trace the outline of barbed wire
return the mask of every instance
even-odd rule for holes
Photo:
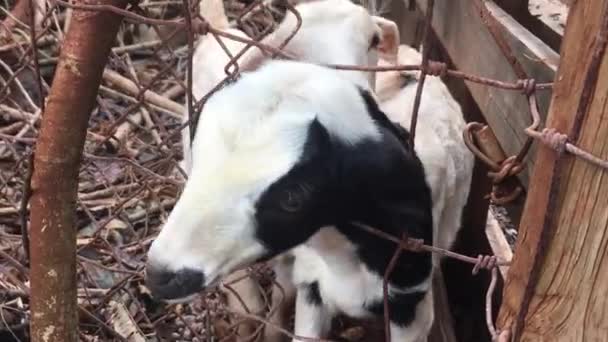
[[[13,33],[15,29],[0,25],[0,53],[11,53],[13,61],[6,78],[0,73],[0,109],[11,124],[0,129],[0,138],[6,144],[0,146],[0,155],[8,155],[15,160],[15,168],[0,173],[0,217],[18,215],[23,228],[26,222],[29,179],[20,177],[21,162],[31,155],[47,88],[42,62],[55,64],[57,51],[45,51],[42,47],[63,42],[63,33],[69,21],[67,11],[105,11],[120,15],[133,25],[145,24],[155,28],[168,27],[173,31],[157,41],[116,47],[106,73],[98,101],[97,114],[110,120],[95,120],[88,132],[90,143],[84,154],[78,203],[92,224],[90,236],[78,240],[79,252],[95,247],[101,256],[95,267],[107,268],[104,263],[113,263],[110,273],[126,273],[98,298],[85,285],[87,307],[81,302],[81,311],[109,334],[119,339],[125,338],[99,317],[112,297],[127,293],[136,307],[144,307],[140,298],[146,291],[140,289],[138,298],[130,285],[143,278],[141,266],[133,266],[131,255],[142,255],[155,236],[149,226],[158,226],[174,202],[185,177],[183,172],[173,173],[180,150],[175,150],[176,138],[185,126],[176,121],[187,112],[192,135],[205,102],[210,95],[238,77],[241,71],[238,62],[251,48],[258,48],[269,58],[298,59],[282,50],[301,28],[302,20],[297,10],[288,3],[285,8],[297,18],[297,24],[286,40],[274,47],[261,41],[271,30],[272,14],[261,0],[246,5],[232,18],[240,25],[263,26],[256,37],[247,39],[216,29],[198,15],[195,3],[187,0],[130,5],[126,11],[109,5],[75,3],[59,0],[48,0],[49,5],[37,24],[31,15],[28,22],[16,18],[17,26],[28,31]],[[434,1],[429,1],[425,18],[423,59],[421,65],[370,66],[323,64],[334,69],[383,72],[392,71],[421,71],[410,126],[412,140],[415,135],[419,109],[425,78],[429,76],[450,77],[502,89],[521,91],[528,101],[532,124],[524,130],[529,137],[518,154],[497,162],[480,151],[473,138],[473,132],[485,126],[479,123],[469,123],[463,134],[464,140],[475,155],[491,169],[489,175],[495,186],[519,175],[534,139],[562,154],[567,152],[606,170],[608,162],[576,146],[568,136],[551,128],[540,129],[541,121],[535,92],[552,89],[552,83],[537,83],[527,75],[515,57],[493,17],[480,0],[472,0],[500,49],[510,62],[519,80],[506,82],[449,69],[446,64],[429,59],[430,37]],[[437,254],[473,265],[472,273],[485,269],[491,270],[491,281],[486,294],[486,322],[493,340],[506,339],[511,330],[497,331],[492,320],[492,298],[497,280],[497,266],[510,264],[510,260],[497,260],[495,256],[479,256],[475,258],[424,244],[417,239],[391,236],[375,228],[356,223],[361,229],[395,243],[397,247],[383,277],[385,323],[389,323],[387,297],[390,274],[402,250]],[[199,100],[192,95],[192,58],[195,34],[211,34],[224,49],[231,61],[225,66],[226,77],[208,94]],[[29,291],[23,280],[28,278],[26,265],[19,261],[19,251],[14,251],[16,258],[0,248],[0,256],[20,271],[19,279],[0,270],[0,281],[8,290],[0,296],[26,297]],[[145,52],[152,56],[157,72],[144,83],[141,70],[137,72],[132,61],[119,55]],[[222,309],[224,313],[262,323],[250,338],[258,336],[264,325],[273,325],[263,314],[250,312],[241,298],[245,313]],[[120,247],[110,241],[117,222],[121,222],[138,237]],[[21,80],[28,71],[33,72],[34,84],[40,100],[36,104]],[[200,340],[203,336],[182,312],[175,311],[175,319],[184,322],[183,335],[187,329]],[[186,32],[187,49],[176,52],[168,42],[181,32]],[[183,18],[158,19],[158,13],[180,4]],[[152,320],[142,309],[136,311],[154,332],[157,323],[170,319],[169,313]],[[246,44],[240,52],[232,56],[221,40],[230,39]],[[94,284],[96,277],[88,266],[80,264],[80,269],[84,283]],[[493,194],[492,200],[501,203],[512,200],[524,192],[522,187],[504,197]],[[26,230],[22,228],[20,234],[0,232],[6,239],[20,241],[26,247]],[[273,326],[288,337],[305,341],[326,341],[293,334],[281,327]],[[273,315],[282,301],[274,304],[265,296],[266,317]],[[19,179],[22,185],[21,191],[9,191]],[[30,7],[40,9],[38,0],[23,0],[30,2]],[[280,284],[272,281],[272,286],[286,295]],[[235,322],[226,329],[233,332],[240,322]],[[239,298],[229,283],[223,286]],[[390,341],[390,331],[385,324],[385,338]],[[185,107],[178,102],[184,96],[188,100]],[[125,110],[114,103],[130,103]],[[134,225],[142,226],[143,232],[138,235]],[[605,40],[608,29],[603,28],[600,35]],[[263,19],[256,19],[255,12],[263,13]],[[213,314],[207,309],[205,318]],[[142,150],[148,155],[141,159]],[[151,14],[156,7],[162,10]]]

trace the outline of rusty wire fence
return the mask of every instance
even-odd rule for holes
[[[259,42],[275,28],[288,10],[299,16],[290,4],[277,7],[259,0],[251,2],[229,0],[224,2],[228,16],[250,39],[243,39],[211,27],[198,15],[196,0],[148,0],[132,2],[127,10],[109,6],[51,0],[34,0],[34,16],[22,0],[16,5],[3,0],[0,28],[0,227],[0,333],[22,340],[26,339],[30,315],[27,302],[29,293],[27,234],[22,234],[28,218],[27,202],[29,194],[30,161],[42,115],[41,101],[47,95],[72,11],[111,11],[125,18],[105,70],[88,130],[80,173],[78,199],[78,301],[81,314],[80,339],[93,342],[98,337],[125,341],[127,335],[144,340],[228,341],[233,339],[238,324],[247,319],[266,324],[279,303],[271,303],[269,290],[273,287],[272,272],[262,265],[251,267],[249,275],[258,285],[265,301],[263,313],[236,313],[227,307],[221,292],[206,293],[187,305],[164,306],[153,302],[142,281],[145,253],[176,200],[186,177],[177,162],[182,158],[180,131],[185,127],[181,122],[182,114],[190,117],[188,124],[195,123],[207,97],[194,100],[191,94],[192,55],[198,33],[209,33],[219,40],[234,39],[246,43],[244,51],[232,57],[226,68],[226,77],[215,90],[234,79],[239,73],[239,58],[253,45],[267,52],[269,57],[292,58],[281,50],[288,41],[273,47]],[[553,148],[559,153],[571,153],[605,168],[608,164],[571,144],[566,136],[552,130],[539,130],[541,124],[536,101],[536,92],[552,88],[550,84],[539,84],[529,77],[513,56],[491,14],[487,12],[481,0],[472,0],[490,31],[520,79],[515,82],[504,82],[448,69],[446,64],[429,60],[429,32],[434,3],[430,0],[425,19],[425,46],[422,65],[397,65],[389,67],[368,67],[349,65],[328,65],[340,70],[411,70],[420,72],[411,128],[413,138],[426,75],[457,78],[511,91],[520,91],[530,104],[530,127],[525,130],[529,138],[519,154],[497,163],[479,150],[472,134],[484,126],[471,122],[463,134],[464,140],[477,157],[489,167],[493,183],[492,200],[503,203],[518,196],[521,189],[505,195],[496,195],[501,184],[518,173],[533,142],[537,140]],[[407,237],[385,236],[374,227],[360,227],[396,243],[395,255],[384,276],[388,278],[395,260],[403,250],[437,253],[472,264],[474,273],[484,268],[492,271],[492,282],[487,295],[487,323],[491,336],[498,340],[499,334],[492,323],[491,300],[497,275],[496,266],[510,263],[490,256],[470,257],[428,246]],[[131,322],[125,325],[116,325],[117,321]],[[303,340],[318,340],[299,336]]]

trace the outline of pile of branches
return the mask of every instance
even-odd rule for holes
[[[104,73],[95,108],[90,120],[80,172],[77,202],[78,300],[80,311],[80,338],[84,341],[126,340],[133,341],[175,340],[188,341],[230,340],[234,338],[235,324],[242,320],[231,315],[221,294],[216,291],[208,291],[190,303],[182,305],[168,305],[155,302],[142,282],[146,252],[179,195],[186,176],[177,164],[181,159],[180,118],[185,112],[185,85],[188,51],[186,34],[181,30],[137,24],[123,23]],[[0,341],[27,341],[30,321],[27,240],[21,232],[29,217],[27,198],[29,190],[29,160],[35,145],[41,118],[40,100],[47,96],[66,31],[70,24],[71,10],[58,6],[52,1],[33,0],[37,10],[33,16],[27,0],[16,3],[5,0],[0,6]],[[249,4],[239,0],[225,0],[227,14],[240,29],[257,38],[272,31],[285,12],[271,5],[259,6],[244,17],[239,16]],[[183,16],[182,1],[144,0],[134,9],[149,18],[172,19]],[[265,269],[254,269],[251,273],[263,288],[269,288],[271,272]],[[35,47],[31,42],[32,24],[37,37]]]

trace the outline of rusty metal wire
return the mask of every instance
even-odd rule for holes
[[[463,140],[465,144],[474,155],[490,169],[488,176],[492,181],[492,190],[490,194],[491,201],[496,204],[506,204],[518,198],[523,192],[523,187],[513,178],[524,169],[520,159],[522,159],[528,151],[531,145],[526,143],[518,155],[509,157],[498,163],[484,153],[478,148],[474,138],[474,133],[480,131],[486,127],[486,126],[478,122],[469,122],[463,132]],[[505,190],[507,182],[511,189]]]
[[[434,0],[427,1],[427,6],[425,18],[425,24],[423,36],[423,45],[421,71],[417,86],[412,112],[412,115],[410,125],[410,145],[415,147],[415,136],[419,110],[421,102],[421,98],[424,85],[429,67],[429,58],[431,47],[431,38],[432,22],[434,10]],[[444,69],[439,72],[443,75],[445,73]]]
[[[49,5],[37,23],[33,16],[26,18],[4,39],[0,39],[0,54],[9,71],[0,68],[0,97],[2,116],[0,159],[13,162],[13,169],[0,169],[0,223],[26,227],[28,179],[20,173],[35,140],[49,80],[70,19],[69,10],[109,11],[124,17],[126,21],[104,77],[83,157],[78,198],[81,236],[77,239],[79,253],[90,255],[79,264],[79,285],[84,295],[78,297],[82,313],[94,326],[83,324],[81,337],[86,340],[100,331],[119,340],[125,340],[107,320],[106,313],[110,301],[120,299],[133,305],[130,314],[145,334],[161,334],[165,329],[173,339],[211,340],[213,331],[220,328],[219,322],[226,322],[224,340],[230,340],[243,318],[261,323],[250,338],[258,336],[263,325],[271,325],[290,338],[306,341],[326,341],[293,334],[269,321],[285,297],[285,290],[267,274],[250,276],[265,294],[269,286],[278,289],[284,297],[274,304],[264,295],[265,313],[252,312],[244,305],[246,314],[235,312],[222,304],[217,293],[209,293],[200,301],[185,307],[173,306],[158,314],[149,303],[149,295],[142,286],[144,253],[174,203],[185,178],[176,168],[176,161],[181,153],[177,137],[184,127],[178,120],[187,112],[193,135],[202,107],[211,94],[237,78],[244,66],[238,63],[249,49],[258,48],[269,58],[295,59],[282,50],[299,30],[302,20],[297,10],[287,3],[286,7],[297,19],[297,26],[285,41],[272,46],[261,41],[274,28],[273,15],[260,0],[248,4],[231,1],[238,10],[228,14],[244,31],[253,33],[250,38],[242,38],[212,27],[195,11],[195,1],[150,1],[124,10],[110,6],[48,0]],[[506,82],[448,69],[447,64],[429,59],[429,37],[433,10],[433,1],[429,1],[426,17],[425,41],[422,65],[397,65],[388,67],[329,64],[324,65],[338,70],[387,71],[421,70],[410,129],[413,140],[425,77],[430,76],[450,77],[502,89],[522,91],[529,101],[532,123],[525,131],[529,138],[519,153],[498,163],[485,156],[475,145],[472,134],[480,125],[472,122],[464,133],[466,145],[491,169],[489,175],[496,186],[513,178],[523,169],[523,163],[533,141],[537,140],[561,153],[567,152],[606,169],[608,162],[578,148],[565,135],[548,128],[538,132],[541,123],[536,102],[536,92],[551,89],[552,83],[538,84],[529,78],[501,38],[502,34],[481,2],[474,0],[498,45],[511,62],[519,80]],[[199,100],[192,96],[192,56],[195,34],[209,33],[222,45],[223,38],[243,42],[246,47],[233,56],[224,48],[231,61],[225,66],[226,77],[209,93]],[[509,264],[509,260],[497,260],[492,256],[470,257],[424,244],[419,240],[389,236],[374,228],[360,225],[363,229],[393,242],[398,246],[384,276],[383,291],[387,299],[389,274],[403,250],[438,254],[474,265],[471,271],[492,270],[492,281],[486,295],[486,319],[491,336],[500,342],[509,331],[496,332],[491,317],[491,301],[497,278],[496,266]],[[16,298],[28,296],[26,257],[16,246],[27,244],[25,231],[1,230],[0,259],[18,271],[16,275],[0,271],[0,285]],[[137,40],[146,24],[154,29],[156,38]],[[511,200],[524,192],[522,187],[510,194],[491,198],[496,202]],[[390,338],[389,313],[385,299],[385,335]],[[27,319],[27,306],[15,307],[23,319]],[[187,37],[179,43],[174,43],[184,31]],[[4,323],[18,328],[16,321]],[[174,330],[162,327],[173,324]],[[35,4],[39,0],[24,0]]]
[[[552,128],[544,128],[539,133],[538,129],[541,121],[536,99],[536,94],[531,94],[529,97],[530,112],[532,117],[532,124],[524,130],[526,134],[542,143],[546,146],[561,154],[567,152],[592,164],[598,167],[608,170],[608,161],[598,157],[589,152],[586,151],[569,142],[569,136]]]
[[[485,256],[479,256],[475,258],[457,253],[448,250],[433,246],[424,244],[423,240],[411,238],[406,236],[400,239],[375,228],[360,222],[352,222],[352,224],[365,231],[397,244],[399,249],[415,252],[421,252],[434,253],[446,257],[452,258],[473,265],[472,273],[475,274],[481,269],[490,269],[499,266],[506,266],[510,265],[510,261],[504,260],[492,260]]]
[[[495,268],[491,268],[491,281],[486,294],[486,323],[488,327],[488,330],[493,341],[496,341],[498,337],[498,334],[495,328],[492,315],[492,297],[497,283],[498,273],[497,268],[493,267]]]

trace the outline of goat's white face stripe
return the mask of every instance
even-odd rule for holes
[[[193,168],[185,189],[163,229],[151,247],[148,257],[151,261],[174,271],[185,268],[195,269],[204,272],[207,284],[226,274],[241,264],[253,261],[267,252],[265,247],[256,237],[255,205],[263,191],[293,168],[302,156],[311,123],[316,120],[335,138],[347,144],[355,144],[363,139],[376,140],[381,137],[368,112],[356,86],[342,77],[338,72],[317,66],[292,62],[274,61],[252,74],[246,74],[236,83],[220,91],[209,100],[202,113],[197,135],[193,143]]]

